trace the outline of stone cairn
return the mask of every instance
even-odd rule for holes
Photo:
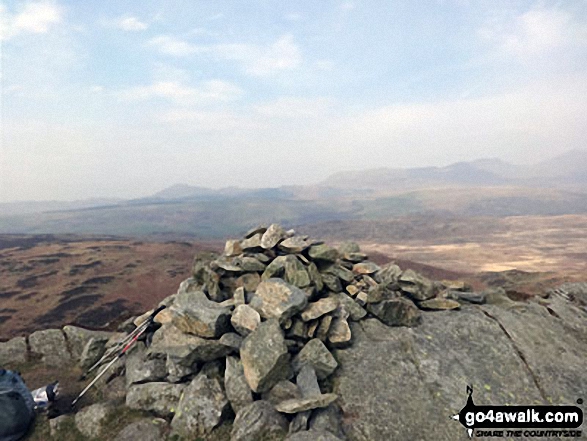
[[[330,350],[352,344],[350,322],[373,316],[390,326],[415,326],[420,321],[420,309],[451,309],[460,306],[455,300],[434,296],[443,288],[411,270],[403,271],[394,263],[381,267],[369,261],[356,244],[346,243],[337,249],[273,224],[269,228],[260,227],[248,232],[242,240],[229,240],[222,255],[216,258],[206,252],[195,257],[192,277],[182,282],[177,293],[163,301],[168,307],[155,318],[161,325],[148,349],[131,354],[126,363],[127,403],[128,407],[149,410],[165,417],[173,416],[171,423],[172,431],[181,436],[205,435],[235,414],[231,440],[249,440],[275,432],[294,433],[307,430],[312,419],[319,421],[335,407],[336,395],[328,391],[328,377],[339,367]]]
[[[161,301],[167,307],[154,318],[160,325],[148,347],[141,343],[135,347],[113,372],[125,372],[123,393],[128,407],[147,411],[171,422],[171,432],[181,439],[207,435],[227,420],[233,420],[231,440],[281,439],[289,433],[287,440],[330,440],[345,439],[340,424],[340,415],[329,379],[339,366],[332,351],[352,344],[351,323],[373,316],[388,326],[416,326],[421,318],[421,309],[453,309],[459,307],[461,301],[476,303],[484,301],[465,291],[463,283],[434,282],[411,270],[402,271],[395,263],[380,267],[369,260],[355,243],[344,243],[337,249],[274,225],[253,229],[241,240],[229,240],[222,255],[201,253],[195,257],[192,277],[182,282],[177,293]],[[78,340],[86,342],[76,355],[83,369],[91,366],[120,335],[67,327],[63,330],[70,344]],[[151,313],[127,322],[126,332]],[[44,338],[60,330],[38,331]],[[84,409],[75,417],[82,422]]]

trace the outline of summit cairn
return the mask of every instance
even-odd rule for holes
[[[379,266],[369,260],[356,243],[346,243],[336,248],[273,224],[267,228],[258,227],[248,232],[242,240],[228,240],[222,254],[201,253],[194,258],[192,277],[181,283],[178,292],[163,301],[168,307],[162,315],[154,319],[162,324],[153,337],[153,344],[147,351],[129,358],[126,375],[130,376],[150,359],[160,360],[167,372],[149,379],[151,388],[160,388],[157,401],[137,399],[147,385],[128,382],[129,405],[138,409],[144,401],[146,410],[156,408],[160,414],[175,413],[170,427],[177,435],[186,437],[193,433],[205,436],[226,420],[236,416],[231,439],[255,439],[271,436],[281,439],[287,435],[308,430],[313,411],[338,415],[337,395],[332,393],[328,379],[339,366],[331,350],[352,345],[352,323],[372,316],[388,326],[417,326],[420,321],[420,309],[445,309],[459,306],[459,302],[435,297],[442,287],[411,270],[403,271],[395,264]],[[168,391],[175,387],[185,388],[183,400]],[[206,402],[206,406],[193,405],[198,400]]]

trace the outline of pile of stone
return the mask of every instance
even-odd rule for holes
[[[416,326],[421,320],[421,310],[456,309],[463,302],[479,303],[484,301],[461,284],[434,282],[411,270],[403,271],[395,264],[379,266],[369,261],[356,244],[347,242],[336,248],[274,225],[253,229],[241,240],[229,240],[221,256],[204,252],[195,257],[192,277],[182,282],[177,292],[160,303],[168,306],[154,318],[160,325],[148,347],[141,343],[114,367],[108,381],[125,371],[120,393],[128,407],[143,410],[169,421],[172,434],[188,439],[207,435],[227,421],[232,421],[231,441],[260,439],[315,440],[344,439],[339,412],[329,379],[339,366],[332,351],[352,344],[351,322],[374,317],[389,326]],[[63,333],[59,330],[39,331],[42,338],[58,338],[77,350],[71,355],[85,368],[91,366],[120,335],[86,331],[67,326]],[[75,417],[81,431],[85,414],[92,415],[93,409],[86,409]],[[100,415],[107,415],[102,402],[94,410]],[[127,324],[135,327],[149,312]],[[34,350],[37,335],[30,335],[29,344]],[[47,349],[46,356],[64,357]],[[104,389],[114,390],[112,383]]]
[[[182,282],[177,293],[161,302],[169,306],[155,318],[162,326],[153,336],[152,345],[130,355],[126,361],[127,405],[132,408],[148,410],[163,417],[172,417],[171,429],[180,436],[205,435],[228,419],[235,417],[231,440],[255,439],[273,433],[326,429],[333,436],[343,436],[336,423],[336,396],[328,391],[328,378],[339,366],[330,350],[352,344],[350,322],[373,316],[390,326],[415,326],[420,321],[420,309],[449,309],[459,307],[458,301],[435,296],[448,287],[436,284],[411,270],[404,271],[392,264],[381,267],[369,261],[356,244],[346,243],[337,249],[304,236],[297,236],[275,224],[251,230],[242,240],[229,240],[222,256],[200,255],[194,260],[193,277]]]

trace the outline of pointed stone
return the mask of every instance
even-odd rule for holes
[[[235,330],[241,335],[245,337],[255,330],[261,322],[261,318],[258,312],[249,306],[244,304],[235,308],[232,315],[231,319],[231,323]]]
[[[283,239],[287,236],[286,232],[280,225],[276,224],[272,224],[266,231],[263,235],[261,239],[261,247],[265,249],[270,249],[274,247]]]
[[[324,379],[331,375],[337,368],[338,364],[331,353],[326,347],[323,342],[318,339],[311,339],[294,359],[292,364],[295,371],[299,373],[305,365],[311,366],[320,380]]]

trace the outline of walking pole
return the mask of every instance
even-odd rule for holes
[[[123,357],[130,348],[140,337],[143,333],[147,330],[148,326],[144,326],[141,332],[136,333],[130,342],[129,341],[126,345],[110,363],[90,382],[72,403],[72,407],[76,406],[75,405],[86,393],[104,374],[116,361]],[[162,305],[153,312],[145,321],[141,326],[142,328],[143,324],[152,322],[157,314],[162,310],[166,308],[166,306]]]

